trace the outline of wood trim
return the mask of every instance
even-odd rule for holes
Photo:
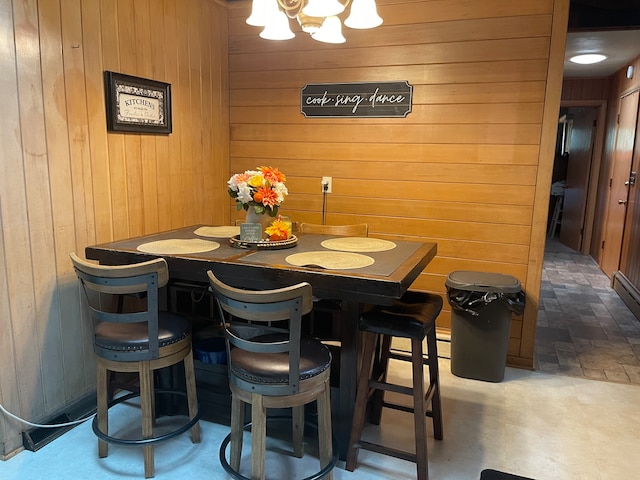
[[[547,85],[545,97],[542,130],[536,187],[530,247],[530,254],[527,271],[526,284],[532,286],[537,286],[539,290],[531,289],[527,292],[526,306],[523,318],[522,335],[519,355],[524,362],[530,362],[526,366],[533,367],[535,339],[542,270],[546,237],[546,222],[548,215],[549,195],[556,142],[557,126],[557,118],[561,98],[564,56],[569,8],[569,0],[555,0],[554,5],[550,54],[547,75]]]
[[[612,287],[619,295],[624,302],[638,319],[640,319],[640,291],[621,271],[616,271],[613,276]]]

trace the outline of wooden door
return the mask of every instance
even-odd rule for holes
[[[571,132],[567,169],[567,174],[560,234],[560,242],[577,251],[581,251],[583,238],[587,198],[591,166],[597,109],[592,107],[572,108],[568,111],[572,116],[573,120]]]
[[[631,175],[629,179],[629,197],[627,205],[627,212],[626,216],[621,258],[619,270],[626,278],[626,279],[640,291],[640,189],[638,176],[640,172],[640,127],[636,131],[636,135]]]
[[[611,278],[619,267],[629,189],[628,183],[631,172],[631,166],[638,112],[638,90],[623,97],[620,101],[618,127],[616,137],[616,141],[610,177],[610,187],[604,231],[604,240],[602,246],[603,251],[601,257],[600,268]]]

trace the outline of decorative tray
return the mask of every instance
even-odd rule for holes
[[[256,242],[250,241],[241,241],[239,234],[229,238],[231,246],[236,248],[266,250],[273,250],[291,248],[297,244],[297,237],[293,234],[289,239],[276,241],[264,240]]]

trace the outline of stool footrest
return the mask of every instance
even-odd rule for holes
[[[416,455],[403,451],[389,447],[387,447],[380,445],[361,440],[359,444],[360,449],[364,449],[370,451],[390,456],[411,462],[416,463]]]
[[[413,388],[404,386],[380,381],[370,381],[369,386],[374,389],[382,390],[386,391],[390,391],[401,394],[412,396],[413,394]]]
[[[386,402],[383,402],[383,407],[405,412],[410,413],[414,413],[414,408],[410,407],[404,405]]]
[[[383,402],[383,407],[405,412],[410,413],[414,413],[414,409],[411,407],[406,406],[387,402]],[[433,418],[433,413],[430,409],[425,411],[425,416],[428,417]]]
[[[391,351],[389,354],[389,358],[401,361],[409,362],[410,363],[412,362],[412,358],[410,354],[402,354],[395,352]],[[427,366],[428,364],[429,366],[429,355],[427,354],[423,354],[423,365]]]

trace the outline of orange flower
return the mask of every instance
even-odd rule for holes
[[[258,168],[262,173],[265,179],[271,183],[278,182],[285,182],[286,178],[285,175],[276,168],[263,166]]]
[[[253,198],[256,203],[260,203],[265,206],[270,206],[272,207],[278,204],[277,199],[277,193],[266,186],[262,186],[257,189],[255,194]]]

